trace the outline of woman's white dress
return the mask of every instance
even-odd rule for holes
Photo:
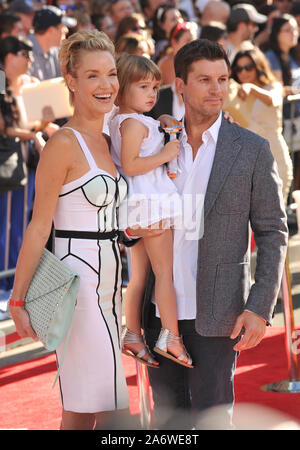
[[[126,181],[118,174],[117,178],[98,168],[80,133],[73,130],[90,166],[90,170],[83,177],[62,186],[54,216],[55,238],[55,255],[80,274],[80,285],[71,334],[66,349],[66,353],[62,363],[63,342],[57,350],[57,363],[61,366],[60,383],[62,403],[65,410],[82,413],[93,413],[128,408],[128,394],[122,362],[120,346],[122,306],[121,289],[121,259],[117,239],[118,221],[117,217],[119,205],[127,191]]]

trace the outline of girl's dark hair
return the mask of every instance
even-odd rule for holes
[[[8,36],[2,39],[1,38],[0,47],[0,63],[4,64],[4,59],[9,53],[16,54],[21,50],[26,50],[31,51],[33,47],[31,41],[22,38],[18,38],[14,36]]]
[[[168,4],[164,4],[166,5],[162,5],[156,9],[153,16],[152,35],[153,38],[156,42],[163,39],[167,39],[167,37],[164,30],[161,28],[160,24],[165,22],[166,16],[166,12],[172,9],[176,9],[176,7]]]
[[[222,46],[216,42],[211,41],[207,39],[197,39],[185,45],[176,53],[174,62],[176,78],[177,77],[181,78],[184,82],[186,84],[191,65],[196,61],[205,59],[211,61],[224,60],[229,70],[230,68],[230,63],[226,52]]]
[[[231,66],[231,78],[240,83],[236,70],[237,64],[239,59],[243,57],[249,57],[255,66],[257,76],[258,80],[263,87],[276,80],[270,68],[268,61],[262,52],[258,47],[253,47],[252,49],[244,50],[240,51],[236,54]]]
[[[279,61],[282,73],[282,79],[284,85],[288,86],[292,84],[292,78],[291,69],[289,61],[287,61],[282,57],[283,53],[279,46],[278,39],[278,35],[281,29],[284,24],[290,22],[288,21],[294,17],[287,14],[285,14],[278,18],[274,18],[269,39],[269,44],[267,48],[273,50]],[[290,55],[296,59],[296,52],[295,48],[290,50]]]

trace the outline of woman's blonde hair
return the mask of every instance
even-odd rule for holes
[[[83,51],[95,51],[97,50],[110,52],[115,57],[115,49],[113,43],[105,33],[97,30],[82,30],[73,34],[62,42],[58,57],[59,64],[62,74],[65,79],[67,74],[70,74],[74,77],[76,77],[76,73],[79,63],[80,56]],[[74,94],[69,90],[70,99],[70,103],[73,104],[73,98]]]
[[[117,59],[117,71],[119,83],[119,90],[118,95],[116,100],[116,104],[120,104],[120,102],[124,97],[125,92],[127,91],[131,83],[146,79],[153,78],[157,80],[157,81],[161,81],[161,74],[159,69],[157,65],[151,60],[146,57],[138,55],[122,53]]]

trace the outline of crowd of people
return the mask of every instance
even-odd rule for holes
[[[43,248],[47,243],[53,221],[56,232],[55,251],[60,258],[70,262],[82,277],[75,322],[60,378],[63,404],[62,429],[89,428],[109,423],[111,410],[128,410],[128,399],[119,346],[121,305],[120,288],[120,256],[116,247],[117,209],[126,195],[125,177],[129,189],[163,193],[155,220],[139,223],[142,231],[137,232],[128,221],[124,227],[124,245],[132,245],[132,282],[129,288],[123,349],[148,366],[160,427],[191,426],[190,410],[197,413],[217,404],[231,405],[225,410],[223,426],[231,428],[233,393],[233,373],[238,352],[256,345],[263,337],[266,325],[270,323],[279,288],[287,240],[284,206],[288,204],[292,190],[300,189],[300,148],[285,139],[285,125],[291,118],[290,94],[298,94],[300,85],[300,2],[285,1],[245,3],[217,0],[58,0],[49,1],[13,0],[2,4],[0,18],[0,63],[6,77],[0,96],[0,130],[3,146],[13,142],[19,144],[26,171],[28,191],[21,185],[12,191],[9,267],[18,266],[15,279],[2,280],[0,288],[12,289],[11,311],[20,335],[35,337],[23,309],[19,308]],[[185,241],[180,229],[171,234],[172,220],[164,230],[147,229],[154,223],[175,218],[165,215],[166,189],[168,194],[188,195],[205,193],[206,238],[199,240],[199,256],[193,240]],[[64,76],[75,115],[58,120],[49,108],[44,107],[42,120],[27,120],[22,97],[23,86]],[[260,253],[256,271],[256,282],[249,292],[247,251],[249,218]],[[149,260],[155,277],[155,306],[148,288],[150,311],[143,325],[147,342],[141,332],[142,297],[148,282]],[[170,119],[178,121],[185,117],[183,137],[164,144],[159,128],[172,125]],[[3,259],[5,245],[7,191],[0,193],[0,254]],[[173,183],[161,167],[176,156],[181,160],[181,175]],[[89,103],[97,76],[106,87],[93,94],[100,106]],[[84,237],[68,233],[75,225],[95,237]],[[209,83],[218,84],[218,98],[208,98]],[[294,121],[295,135],[300,113],[300,101],[295,100]],[[23,241],[25,205],[27,210],[26,223],[32,218]],[[220,155],[219,132],[228,158]],[[222,104],[231,116],[227,122],[220,112]],[[231,176],[224,186],[220,184],[230,169]],[[96,296],[97,302],[88,307],[87,300]],[[205,395],[198,382],[199,376],[205,385]],[[99,123],[107,135],[99,134]],[[277,166],[273,163],[266,138]],[[240,342],[241,329],[246,330]],[[83,364],[77,364],[79,354]]]

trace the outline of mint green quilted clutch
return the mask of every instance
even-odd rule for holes
[[[62,262],[54,255],[46,249],[44,249],[38,266],[33,277],[25,297],[25,309],[29,315],[31,324],[38,337],[47,349],[51,351],[55,350],[63,340],[67,333],[71,332],[72,321],[76,303],[80,280],[80,276]]]

